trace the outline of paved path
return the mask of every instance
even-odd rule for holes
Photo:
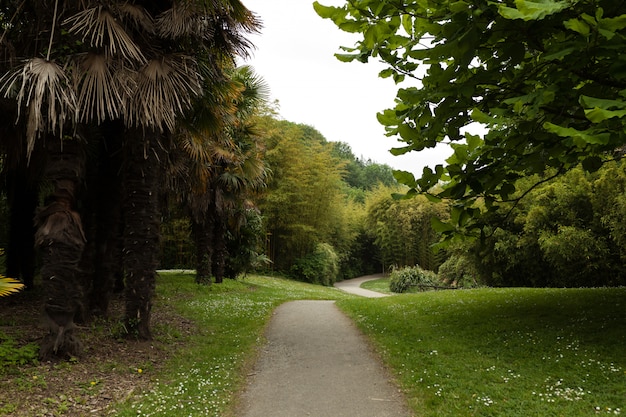
[[[389,376],[369,347],[368,343],[354,325],[335,305],[333,301],[294,301],[282,305],[276,309],[266,332],[267,344],[263,350],[248,382],[248,386],[241,398],[241,406],[237,416],[244,417],[406,417],[410,415],[406,407],[404,398],[397,388],[389,381]]]

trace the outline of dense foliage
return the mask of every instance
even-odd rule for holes
[[[451,257],[442,267],[449,279],[478,280],[492,285],[573,287],[586,286],[617,286],[626,284],[626,274],[623,265],[625,249],[622,231],[626,212],[622,203],[626,185],[626,171],[623,163],[609,163],[593,174],[586,173],[582,168],[576,168],[558,178],[537,186],[522,200],[516,204],[503,205],[490,219],[489,225],[491,233],[482,240],[458,242],[447,249]],[[539,178],[528,178],[517,182],[521,193],[536,183]]]
[[[336,55],[340,60],[366,62],[373,57],[387,64],[380,77],[392,77],[398,83],[409,80],[398,92],[395,107],[380,113],[378,117],[390,135],[398,137],[406,145],[393,151],[398,154],[435,147],[438,143],[450,143],[454,150],[445,167],[426,168],[418,181],[408,172],[398,172],[398,178],[415,192],[429,193],[441,180],[446,182],[438,196],[457,200],[450,225],[438,229],[447,234],[484,225],[471,222],[482,212],[495,209],[495,204],[512,199],[517,189],[517,180],[530,175],[542,175],[548,167],[555,174],[582,164],[584,170],[593,171],[612,156],[611,152],[626,143],[626,73],[623,52],[626,47],[626,17],[622,1],[604,0],[514,0],[501,1],[475,0],[448,1],[416,0],[387,1],[379,0],[353,0],[340,7],[328,7],[315,2],[315,9],[321,17],[331,19],[341,30],[362,35],[354,47],[343,47],[345,53]],[[485,134],[471,133],[478,124],[482,125]]]
[[[389,288],[391,292],[398,293],[402,293],[406,292],[412,288],[416,288],[422,290],[431,289],[440,285],[434,272],[422,269],[418,266],[414,267],[406,267],[393,270],[390,275],[390,279]]]

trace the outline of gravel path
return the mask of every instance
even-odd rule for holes
[[[388,375],[370,349],[368,343],[350,320],[335,306],[333,301],[295,301],[284,304],[276,309],[266,332],[267,342],[249,379],[247,388],[241,398],[241,406],[237,416],[244,417],[294,417],[305,416],[328,417],[406,417],[410,415],[406,407],[404,397],[390,381]]]

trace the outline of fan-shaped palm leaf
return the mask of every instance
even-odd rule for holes
[[[82,74],[77,84],[79,117],[81,121],[88,122],[95,119],[99,124],[107,118],[114,119],[124,114],[124,98],[130,94],[128,83],[123,80],[131,80],[131,77],[124,77],[124,70],[116,71],[114,76],[112,65],[105,54],[88,54],[80,63],[76,72]]]
[[[151,60],[137,72],[137,86],[131,98],[131,102],[126,106],[128,123],[135,125],[156,128],[162,130],[166,127],[170,132],[174,130],[176,118],[181,115],[192,106],[192,99],[201,94],[201,86],[194,59],[181,55]]]
[[[54,62],[38,58],[34,58],[29,60],[22,66],[6,74],[0,80],[0,91],[6,97],[15,96],[17,103],[19,118],[24,104],[27,111],[27,155],[31,154],[38,133],[45,130],[62,132],[64,123],[69,119],[74,122],[76,115],[76,99],[72,89],[67,88],[69,83],[64,70]]]
[[[69,32],[82,35],[83,40],[89,39],[91,46],[97,47],[101,47],[105,46],[111,55],[120,54],[126,59],[132,60],[145,63],[145,59],[139,47],[133,40],[111,12],[103,7],[100,6],[86,9],[65,20],[63,24],[70,25]]]
[[[151,34],[155,32],[155,22],[151,15],[142,7],[128,2],[125,2],[121,4],[117,4],[116,9],[122,21],[128,22],[132,22],[134,26],[138,27],[142,30]]]
[[[156,25],[158,33],[161,37],[175,39],[185,36],[194,36],[204,38],[212,36],[210,33],[204,33],[208,31],[212,32],[213,28],[206,24],[206,15],[200,13],[201,9],[196,5],[191,2],[176,2],[172,7],[157,17],[156,21]]]
[[[24,288],[24,285],[18,281],[11,278],[3,277],[5,276],[0,275],[0,297],[9,295],[13,293],[17,293]]]

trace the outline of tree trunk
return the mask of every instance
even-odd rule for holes
[[[21,279],[28,290],[34,286],[35,264],[34,236],[35,230],[33,222],[38,201],[38,191],[36,185],[29,181],[26,167],[21,167],[7,173],[6,179],[7,183],[7,196],[9,208],[9,229],[8,244],[6,254],[6,275],[16,279]]]
[[[121,244],[121,182],[120,171],[121,167],[122,125],[109,122],[102,125],[102,137],[98,141],[97,157],[88,168],[87,182],[88,193],[85,204],[86,210],[91,215],[85,221],[88,244],[82,261],[85,285],[89,289],[88,296],[89,312],[94,315],[103,317],[107,316],[109,303],[115,287],[117,273],[122,262],[118,248]]]
[[[76,139],[62,141],[56,138],[48,138],[48,158],[44,176],[53,186],[53,192],[47,199],[48,204],[38,211],[35,220],[37,231],[35,237],[36,244],[41,249],[42,265],[41,272],[45,295],[44,309],[48,325],[49,333],[42,343],[40,355],[43,359],[58,356],[72,357],[80,354],[81,345],[74,333],[74,318],[82,310],[83,293],[78,274],[78,267],[85,244],[80,215],[74,209],[76,191],[83,172],[84,155],[81,143]]]
[[[160,216],[158,208],[158,179],[160,163],[158,155],[160,148],[158,141],[160,137],[156,132],[127,131],[124,168],[124,199],[123,204],[124,232],[123,238],[124,264],[126,274],[125,309],[125,322],[128,333],[144,340],[151,340],[150,322],[152,303],[156,282],[156,271],[160,246]]]
[[[196,283],[206,285],[210,285],[212,282],[212,262],[213,252],[211,244],[213,233],[213,221],[205,212],[203,220],[199,221],[192,220],[192,231],[194,238],[196,249]]]
[[[215,227],[214,225],[213,242],[213,272],[215,276],[215,283],[222,283],[223,281],[227,254],[226,239],[227,228],[226,227],[226,220],[223,212],[218,211],[217,207],[214,207],[213,216]]]

